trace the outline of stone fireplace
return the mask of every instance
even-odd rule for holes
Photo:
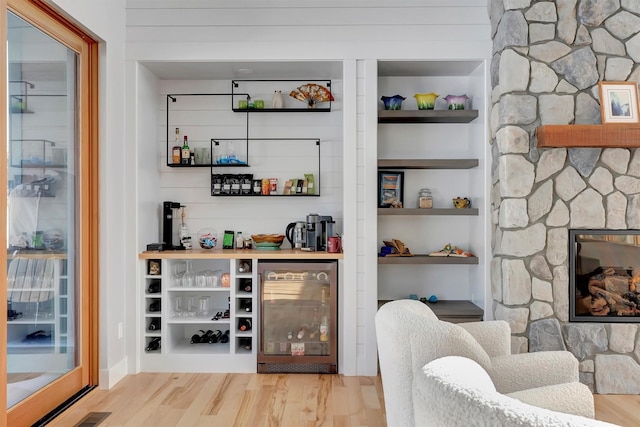
[[[640,82],[640,3],[636,0],[567,0],[545,1],[517,0],[489,0],[494,52],[491,70],[492,98],[491,120],[492,144],[492,249],[491,282],[495,318],[507,320],[511,324],[513,352],[568,349],[580,360],[581,381],[598,393],[640,394],[640,336],[635,323],[569,322],[569,229],[592,229],[615,230],[640,229],[640,150],[624,148],[601,148],[538,148],[535,135],[538,126],[548,124],[600,124],[598,80]]]

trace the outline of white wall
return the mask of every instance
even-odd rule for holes
[[[376,136],[374,123],[367,123],[373,113],[364,114],[366,107],[377,101],[365,92],[373,86],[364,72],[372,69],[371,60],[452,59],[475,59],[489,57],[491,45],[485,0],[408,0],[401,3],[381,0],[330,0],[319,5],[294,1],[236,1],[231,8],[228,1],[216,0],[47,0],[54,6],[101,40],[100,83],[100,234],[100,353],[101,387],[109,387],[128,371],[135,372],[135,364],[127,362],[127,355],[135,354],[136,317],[130,304],[121,304],[136,283],[137,248],[135,238],[138,225],[134,214],[140,201],[133,189],[137,183],[135,158],[126,155],[130,146],[139,142],[144,130],[136,127],[137,116],[125,117],[125,110],[141,78],[147,85],[152,77],[137,68],[136,61],[233,60],[358,60],[357,72],[345,73],[344,91],[357,87],[357,114],[345,113],[348,120],[357,119],[357,133],[345,122],[345,154],[357,144],[357,168],[345,169],[344,182],[357,193],[357,198],[349,198],[345,190],[344,213],[357,212],[357,223],[350,217],[345,223],[357,225],[357,229],[345,236],[347,264],[358,267],[346,276],[345,285],[357,290],[357,361],[347,361],[351,374],[374,375],[376,371],[375,342],[371,319],[375,311],[376,289],[369,284],[376,270],[371,268],[376,248],[368,238],[377,223],[370,216],[376,205],[371,203],[376,154],[367,150],[367,141]],[[126,349],[117,327],[122,323],[128,335]],[[127,69],[125,86],[125,33]],[[152,225],[141,227],[151,234]]]
[[[126,213],[135,211],[131,205],[133,198],[122,195],[134,195],[128,190],[127,183],[134,168],[126,155],[127,151],[125,132],[125,103],[126,97],[124,75],[125,0],[47,0],[50,4],[100,41],[99,80],[100,200],[100,328],[99,332],[100,358],[100,387],[107,388],[114,384],[126,374],[126,355],[123,337],[118,335],[118,325],[125,326],[126,311],[122,299],[127,287],[136,283],[136,253],[134,243],[134,219]]]
[[[376,230],[377,216],[375,212],[376,164],[375,139],[377,134],[375,119],[377,82],[375,60],[413,60],[486,59],[491,53],[490,28],[485,0],[410,0],[399,4],[393,1],[333,0],[318,5],[290,0],[265,3],[261,1],[238,1],[229,6],[229,2],[218,0],[127,0],[127,60],[132,61],[255,61],[317,60],[346,61],[343,85],[345,92],[357,97],[357,111],[344,111],[344,159],[357,159],[357,167],[344,166],[344,213],[354,212],[358,219],[345,218],[345,222],[356,229],[345,228],[345,265],[356,266],[354,270],[346,272],[343,285],[351,292],[346,300],[355,305],[357,325],[343,324],[345,335],[356,339],[356,355],[349,353],[344,373],[362,375],[375,375],[377,370],[375,340],[372,319],[377,307],[376,270]]]

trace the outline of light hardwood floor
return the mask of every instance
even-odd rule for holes
[[[90,412],[113,412],[100,426],[172,426],[220,426],[228,427],[295,426],[312,427],[385,426],[381,381],[379,377],[347,377],[340,375],[289,374],[187,374],[143,373],[126,377],[109,391],[95,390],[48,425],[55,427],[69,427],[75,425]]]
[[[340,375],[287,374],[195,374],[143,373],[128,376],[109,391],[96,389],[48,425],[54,427],[73,427],[90,412],[112,412],[99,427],[116,426],[138,427],[145,426],[189,427],[193,426],[276,427],[357,427],[385,427],[382,385],[379,377],[347,377]],[[640,426],[640,396],[595,395],[597,419],[629,427]]]

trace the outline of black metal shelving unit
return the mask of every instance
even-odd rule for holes
[[[218,96],[233,97],[234,93],[182,93],[178,94],[166,94],[166,121],[167,125],[166,130],[166,166],[174,168],[194,168],[211,167],[211,164],[192,165],[174,164],[169,161],[172,156],[170,154],[170,137],[169,114],[169,109],[170,103],[176,103],[179,97],[192,96]],[[249,119],[248,113],[246,116],[246,139],[248,139]],[[249,94],[241,94],[247,96]],[[235,95],[241,95],[240,93]]]
[[[317,149],[317,179],[315,179],[316,175],[314,173],[315,185],[315,194],[279,194],[275,195],[251,194],[216,194],[211,196],[218,197],[320,197],[321,167],[321,140],[317,138],[212,138],[210,148],[213,159],[214,147],[219,145],[221,141],[244,141],[246,144],[246,150],[247,162],[243,164],[230,164],[226,163],[218,164],[212,163],[210,166],[212,176],[216,170],[223,168],[243,168],[250,167],[249,160],[249,152],[250,142],[269,141],[277,142],[280,141],[298,141],[315,142]],[[183,167],[189,167],[188,165]]]
[[[265,106],[265,108],[249,108],[250,101],[252,98],[251,94],[245,93],[235,93],[235,90],[238,89],[241,83],[258,82],[262,82],[266,83],[271,82],[296,82],[303,84],[306,82],[310,83],[321,82],[331,91],[331,79],[320,79],[316,80],[312,79],[305,80],[295,79],[256,79],[254,80],[232,80],[231,85],[232,96],[231,103],[232,111],[237,112],[266,113],[276,113],[295,112],[312,113],[331,112],[332,101],[328,101],[323,104],[328,104],[328,107],[322,107],[308,108],[302,107],[298,108],[294,107],[280,108],[269,108]],[[246,97],[247,103],[247,108],[238,108],[236,101],[241,97]],[[283,98],[289,95],[283,92]]]

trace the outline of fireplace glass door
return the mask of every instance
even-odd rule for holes
[[[570,282],[570,321],[617,322],[640,322],[640,230],[600,230],[574,229],[569,232],[570,249],[569,258]]]

